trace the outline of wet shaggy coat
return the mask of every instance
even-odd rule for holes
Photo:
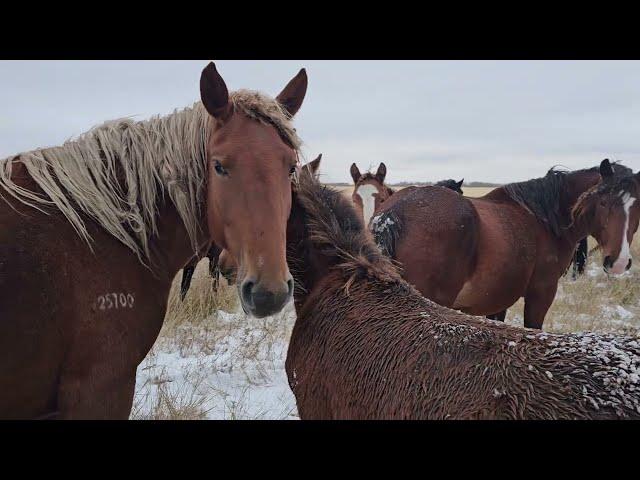
[[[634,337],[590,333],[553,335],[530,329],[517,328],[460,313],[438,305],[424,298],[399,276],[391,262],[382,256],[368,236],[351,205],[336,192],[303,178],[295,196],[288,229],[288,257],[297,287],[294,294],[297,318],[292,334],[286,362],[287,375],[301,419],[551,419],[640,418],[640,342]]]

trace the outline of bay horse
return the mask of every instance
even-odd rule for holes
[[[306,71],[302,69],[275,99],[256,91],[240,90],[231,93],[212,62],[202,72],[200,80],[200,103],[172,114],[143,121],[119,120],[102,125],[61,146],[34,150],[0,161],[0,275],[0,418],[125,419],[130,415],[137,368],[152,346],[162,326],[172,280],[191,258],[211,243],[229,250],[238,261],[238,286],[242,307],[257,318],[279,311],[291,298],[293,283],[286,261],[286,226],[291,204],[291,181],[296,172],[300,142],[291,120],[303,102],[307,85]]]
[[[380,164],[375,174],[368,172],[361,174],[359,169],[354,162],[350,168],[350,173],[354,182],[354,189],[352,195],[352,199],[358,211],[361,212],[363,219],[365,225],[369,225],[371,218],[379,211],[381,204],[394,194],[396,191],[384,183],[387,171],[385,163]],[[438,181],[435,185],[443,187],[463,195],[462,187],[464,180],[456,181],[452,179]],[[413,189],[417,187],[405,187],[411,189]]]
[[[630,266],[629,244],[637,228],[640,206],[636,204],[635,177],[628,168],[605,159],[599,167],[569,172],[552,169],[542,178],[502,186],[479,198],[469,198],[431,187],[418,188],[408,192],[399,191],[383,204],[371,224],[376,242],[384,252],[403,266],[403,277],[427,297],[442,305],[475,315],[496,315],[504,318],[504,312],[521,297],[525,298],[524,323],[526,327],[541,328],[546,314],[555,296],[558,281],[570,264],[578,240],[593,235],[605,251],[604,269],[618,275]],[[584,192],[598,191],[603,208],[591,205],[576,218],[572,217],[572,209]],[[628,203],[621,200],[625,194],[629,196]],[[614,195],[608,188],[618,188]]]
[[[354,182],[354,187],[352,198],[357,209],[362,212],[365,224],[370,226],[371,218],[379,214],[382,203],[390,198],[396,191],[384,184],[384,180],[387,172],[386,166],[382,162],[375,175],[368,172],[362,175],[354,162],[351,166],[351,176]],[[574,280],[580,274],[584,272],[587,256],[587,239],[583,238],[579,242],[572,260],[574,266],[573,275]],[[452,179],[438,181],[435,186],[445,187],[464,196],[462,188],[464,180],[456,181]],[[507,314],[507,309],[486,316],[493,320],[504,321]],[[403,189],[403,196],[421,187],[410,186]],[[363,198],[370,200],[372,206],[368,209],[363,208]],[[380,242],[383,252],[388,253],[384,242]],[[373,208],[373,213],[371,217],[367,216]],[[391,233],[387,230],[386,234]]]
[[[636,337],[587,333],[554,335],[470,316],[435,304],[402,279],[392,261],[381,253],[366,230],[352,203],[340,193],[316,181],[312,171],[293,186],[294,194],[287,234],[287,256],[296,286],[294,293],[296,316],[286,359],[286,372],[301,419],[585,419],[640,418],[640,341]]]

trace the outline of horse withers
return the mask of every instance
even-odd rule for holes
[[[137,367],[154,343],[162,325],[172,281],[178,271],[211,242],[232,252],[238,261],[238,282],[243,309],[259,318],[280,310],[291,297],[293,285],[285,257],[286,226],[291,204],[291,182],[296,170],[300,141],[290,121],[302,104],[308,83],[304,69],[274,99],[255,91],[239,90],[231,93],[212,62],[203,70],[200,80],[201,103],[166,116],[143,121],[119,120],[102,125],[61,146],[26,152],[0,161],[0,305],[0,418],[128,418],[132,404]]]
[[[553,335],[469,316],[438,305],[424,297],[401,278],[393,263],[376,247],[351,202],[338,192],[315,181],[312,170],[309,175],[301,175],[299,184],[295,185],[292,209],[287,234],[289,264],[296,283],[294,298],[296,317],[285,363],[289,384],[295,396],[300,419],[588,419],[640,418],[640,346],[637,337],[586,333]]]
[[[552,169],[542,178],[506,185],[478,198],[463,197],[443,189],[424,187],[407,191],[401,190],[384,203],[372,221],[374,235],[380,248],[403,266],[403,277],[427,297],[442,305],[455,308],[475,315],[494,315],[503,312],[521,297],[525,299],[524,323],[526,327],[541,328],[547,311],[555,296],[558,281],[570,264],[577,242],[588,235],[599,236],[601,242],[613,245],[625,227],[624,218],[630,219],[625,235],[630,239],[635,231],[640,208],[631,200],[624,204],[621,196],[609,199],[609,188],[617,189],[636,199],[633,187],[636,178],[627,167],[604,160],[599,167],[569,172]],[[571,212],[582,194],[595,188],[594,195],[607,205],[596,212],[593,206],[573,220]],[[607,262],[614,266],[619,251],[612,247]],[[621,241],[617,246],[625,259],[627,251]],[[619,263],[610,272],[619,273]]]

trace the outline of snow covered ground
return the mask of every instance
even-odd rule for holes
[[[281,314],[263,319],[248,318],[243,312],[228,313],[220,310],[205,321],[203,326],[182,326],[170,336],[162,336],[138,369],[134,405],[131,418],[140,419],[296,419],[297,415],[294,398],[287,381],[284,365],[289,335],[295,319],[295,312],[291,302]]]
[[[236,310],[236,301],[230,313],[219,310],[201,320],[191,319],[195,314],[191,313],[188,321],[177,322],[177,326],[164,329],[154,347],[138,369],[135,398],[131,418],[138,419],[297,419],[294,397],[288,385],[284,366],[291,329],[295,320],[293,305],[289,304],[281,314],[263,319],[250,318]],[[640,272],[635,268],[618,278],[611,278],[605,275],[596,256],[590,263],[586,275],[574,282],[569,276],[561,279],[556,299],[545,320],[544,330],[550,332],[586,331],[640,333]],[[509,310],[507,322],[522,327],[522,300]],[[208,277],[202,276],[202,282],[209,282]]]

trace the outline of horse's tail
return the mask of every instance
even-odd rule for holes
[[[396,214],[392,211],[386,211],[373,217],[370,228],[377,246],[383,254],[390,258],[394,258],[395,256],[396,242],[400,235],[402,228],[400,220]]]

